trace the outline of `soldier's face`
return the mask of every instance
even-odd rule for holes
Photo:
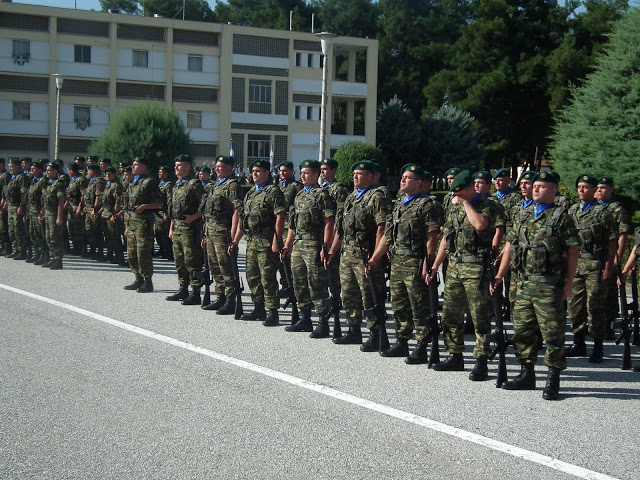
[[[489,192],[490,188],[490,185],[486,180],[482,179],[477,179],[475,180],[474,181],[474,187],[476,192],[480,194],[484,194]]]
[[[280,176],[282,180],[289,180],[293,178],[293,169],[288,168],[283,166],[279,168],[279,170]]]
[[[32,174],[32,175],[37,176],[41,174],[42,173],[42,169],[40,169],[34,166],[32,166],[30,170]]]
[[[46,175],[48,179],[54,179],[56,178],[58,174],[58,170],[50,166],[48,166],[46,171]]]
[[[233,168],[233,166],[222,162],[217,162],[215,166],[215,171],[218,178],[226,178],[230,176]]]
[[[558,186],[552,182],[536,181],[532,187],[532,194],[534,202],[544,204],[549,204],[553,202],[555,197],[558,190]]]
[[[419,177],[413,173],[409,172],[403,172],[400,183],[400,189],[407,195],[413,195],[420,192],[422,188],[423,181]]]
[[[198,175],[198,179],[199,178],[201,182],[208,182],[210,179],[210,173],[206,172],[200,171]]]
[[[107,167],[108,166],[105,162],[101,161],[99,164],[101,170],[104,171]]]
[[[589,183],[578,183],[577,190],[580,201],[585,202],[590,202],[594,197],[596,190],[596,186]]]
[[[10,163],[9,166],[9,171],[12,173],[10,174],[15,174],[21,171],[21,165],[19,164]]]
[[[253,180],[255,185],[260,185],[264,183],[269,179],[270,175],[270,170],[259,167],[254,167],[251,172]]]
[[[31,165],[30,163],[26,161],[22,161],[21,164],[22,170],[25,171],[30,170]]]
[[[180,178],[184,178],[188,176],[190,171],[191,165],[187,162],[176,162],[174,166],[176,177]]]
[[[132,167],[132,172],[134,176],[139,175],[143,175],[147,173],[147,167],[145,164],[138,162],[133,162]]]
[[[604,184],[598,184],[596,192],[595,197],[602,202],[606,202],[610,200],[612,195],[614,191],[614,187],[610,185]]]
[[[319,170],[312,168],[306,168],[300,169],[300,177],[301,181],[304,186],[311,186],[318,183],[319,174],[320,174]]]
[[[353,177],[354,187],[358,189],[368,188],[373,185],[373,172],[366,170],[353,170]]]
[[[166,180],[168,177],[168,172],[167,172],[163,170],[159,170],[158,174],[158,178],[161,180]]]
[[[450,187],[453,182],[454,178],[455,180],[455,175],[450,175],[446,177],[447,183],[449,187]]]
[[[89,169],[87,172],[87,176],[89,179],[93,178],[97,175],[97,171],[92,169]]]
[[[131,172],[125,172],[124,174],[124,178],[126,182],[130,183],[133,181],[134,177],[133,173]]]
[[[107,172],[106,175],[106,179],[111,182],[115,180],[116,176],[115,172]]]
[[[495,183],[496,189],[501,191],[509,187],[510,182],[510,178],[508,177],[499,177],[495,179]]]
[[[322,179],[329,182],[333,182],[335,178],[335,175],[336,169],[332,169],[327,165],[322,165],[320,170]]]
[[[521,180],[520,185],[521,193],[525,198],[530,199],[532,198],[532,185],[530,180]]]

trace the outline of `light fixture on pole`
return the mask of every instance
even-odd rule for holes
[[[62,75],[57,73],[53,74],[56,84],[56,124],[55,143],[54,160],[58,159],[59,152],[60,130],[60,97],[61,91],[63,84],[64,79]]]
[[[325,159],[326,143],[327,103],[328,91],[328,66],[331,53],[332,40],[338,35],[327,32],[323,32],[315,34],[321,41],[322,53],[324,58],[323,63],[323,74],[320,118],[320,124],[319,161],[321,162]]]

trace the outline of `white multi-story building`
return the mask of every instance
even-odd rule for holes
[[[151,99],[175,109],[184,120],[194,142],[198,163],[209,162],[217,155],[228,153],[232,138],[236,158],[244,165],[256,158],[268,158],[273,145],[275,163],[285,160],[299,161],[318,158],[323,57],[319,38],[311,33],[262,29],[248,27],[16,4],[1,2],[0,7],[0,156],[53,157],[56,132],[56,84],[53,74],[61,74],[64,80],[61,92],[59,156],[65,161],[86,153],[88,147],[106,128],[112,115],[125,105]],[[336,37],[328,65],[328,104],[327,155],[353,139],[375,144],[375,133],[378,44],[376,40],[345,37]]]

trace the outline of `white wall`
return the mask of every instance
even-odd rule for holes
[[[94,106],[90,106],[90,125],[84,131],[77,127],[74,117],[74,104],[70,104],[62,103],[60,109],[60,135],[71,137],[87,137],[91,138],[100,136],[104,131],[108,125],[109,115],[104,111],[100,110]],[[83,103],[77,103],[77,105],[88,105]]]
[[[148,50],[148,67],[133,67],[133,49],[118,49],[117,56],[117,68],[116,75],[117,79],[138,81],[166,83],[166,56],[165,52]]]
[[[30,43],[30,60],[22,65],[15,63],[12,56],[13,50],[13,43],[11,38],[0,38],[0,71],[17,73],[22,74],[49,74],[49,64],[50,52],[49,43],[32,41]]]
[[[232,61],[234,65],[254,66],[261,67],[274,68],[289,69],[289,58],[279,58],[258,56],[237,54],[233,54]]]
[[[96,79],[109,79],[109,64],[110,60],[109,53],[109,49],[105,47],[91,46],[91,63],[78,63],[74,62],[75,44],[57,44],[57,72],[66,76],[80,77],[84,77]],[[83,43],[79,40],[78,45],[86,45],[90,42]]]
[[[202,72],[188,71],[188,54],[180,53],[173,54],[173,82],[177,84],[207,86],[214,86],[219,87],[220,83],[220,66],[219,57],[215,56],[203,56],[202,67]]]
[[[231,117],[231,121],[235,123],[252,123],[274,125],[288,125],[288,115],[264,114],[232,112]]]
[[[199,142],[219,142],[219,114],[214,112],[202,112],[201,121],[201,128],[187,128],[192,140]],[[187,119],[187,110],[177,112],[186,125]]]
[[[0,130],[3,134],[32,135],[44,136],[48,135],[48,105],[45,103],[40,103],[30,102],[30,120],[13,120],[13,101],[5,100],[0,102]]]

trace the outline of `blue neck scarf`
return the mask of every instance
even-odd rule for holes
[[[147,177],[149,175],[136,175],[134,178],[133,183],[135,184],[141,179],[143,179]],[[98,177],[93,177],[96,178]]]
[[[470,205],[475,205],[475,203],[478,203],[476,202],[482,198],[483,197],[479,194],[477,194],[475,198],[470,202],[472,204]]]
[[[177,185],[182,185],[186,179],[187,178],[182,178],[177,181]]]
[[[112,181],[107,181],[106,185],[109,186],[112,184]]]
[[[500,200],[507,194],[512,190],[510,189],[512,188],[508,187],[506,189],[502,191],[498,190],[496,193],[498,199]]]
[[[165,180],[161,180],[159,184],[161,187],[166,181]]]
[[[533,199],[526,201],[523,197],[522,202],[522,209],[526,209],[533,204]]]
[[[554,205],[553,203],[545,204],[535,203],[534,206],[534,211],[536,219],[539,215],[540,215],[547,209]]]
[[[282,188],[286,188],[292,181],[293,180],[284,180],[286,181],[282,181],[281,186],[282,184]]]
[[[19,175],[21,175],[21,173],[16,173],[18,174],[12,174],[11,179],[12,180]]]
[[[594,201],[594,200],[589,201],[591,202],[585,203],[581,202],[581,211],[584,212],[585,212],[593,205]]]
[[[217,187],[218,186],[224,183],[227,179],[227,177],[223,178],[222,178],[217,181],[215,186]]]
[[[80,177],[80,174],[78,173],[72,177],[72,179],[76,179],[76,178]]]
[[[36,176],[35,175],[32,179],[32,183],[34,183],[43,176],[42,175],[41,173],[40,175]]]
[[[323,190],[324,189],[328,188],[328,187],[332,184],[327,181],[324,181],[322,185]]]
[[[312,186],[304,186],[303,189],[305,194],[308,194],[314,187],[314,185],[310,185]]]
[[[598,200],[598,203],[604,205],[606,205],[610,203],[610,201],[602,202],[604,201]]]
[[[369,190],[374,187],[367,187],[369,188],[361,189],[357,189],[356,192],[356,200],[358,200]]]
[[[93,183],[98,177],[94,177],[90,179],[89,182],[89,183]],[[137,181],[137,179],[139,177],[135,177]]]
[[[203,186],[205,186],[210,182],[208,181],[203,181],[201,182]]]
[[[417,193],[410,196],[405,195],[403,199],[403,204],[406,208],[415,198],[417,198],[422,195],[419,193]]]
[[[256,184],[255,186],[255,190],[256,192],[260,192],[267,184],[268,186],[269,181],[267,181],[259,185]]]

